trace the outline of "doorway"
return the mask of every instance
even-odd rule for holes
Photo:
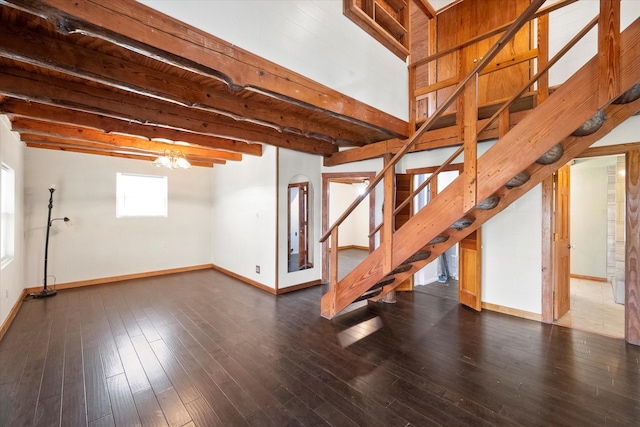
[[[570,163],[570,173],[568,223],[570,240],[566,242],[557,241],[559,250],[567,249],[569,260],[567,271],[560,268],[556,270],[558,287],[554,305],[554,324],[618,338],[624,338],[624,282],[625,268],[624,264],[625,242],[624,236],[625,218],[625,155],[614,155],[576,159]],[[566,309],[561,309],[562,299],[557,295],[567,293]]]
[[[304,182],[290,183],[288,186],[288,209],[288,272],[292,272],[302,270],[313,267],[309,254],[309,181]]]
[[[339,280],[349,272],[371,251],[375,248],[375,238],[371,233],[375,226],[375,207],[376,199],[374,190],[368,196],[339,228],[339,241],[335,250],[339,250],[338,275]],[[324,234],[329,228],[368,185],[376,177],[374,172],[349,172],[347,173],[328,173],[322,174],[322,229]],[[322,243],[322,283],[329,283],[330,266],[329,251],[335,249],[329,247],[329,238]]]

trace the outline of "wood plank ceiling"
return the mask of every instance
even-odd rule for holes
[[[0,113],[9,115],[13,128],[29,147],[152,160],[167,149],[180,150],[193,165],[206,166],[241,160],[243,154],[261,156],[263,143],[324,156],[336,153],[341,146],[364,146],[374,142],[407,136],[407,123],[321,85],[131,0],[0,0]]]

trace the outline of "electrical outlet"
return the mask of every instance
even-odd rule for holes
[[[260,274],[260,266],[258,265],[256,265],[256,273]]]
[[[8,289],[5,289],[5,298],[8,299],[9,297]]]

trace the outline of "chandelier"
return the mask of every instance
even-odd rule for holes
[[[191,165],[180,151],[165,150],[162,156],[160,156],[151,163],[159,168],[163,166],[171,169],[175,169],[180,168],[187,169],[191,167]]]

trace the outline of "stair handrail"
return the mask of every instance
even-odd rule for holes
[[[522,87],[514,96],[504,103],[501,106],[483,125],[478,127],[477,135],[479,135],[498,118],[500,114],[504,111],[516,100],[534,83],[556,63],[579,41],[598,23],[600,15],[598,14],[579,32],[546,64],[525,84]],[[401,211],[405,206],[431,182],[434,177],[446,167],[450,165],[463,151],[463,146],[460,147],[401,203],[395,209],[393,213],[395,215]],[[370,234],[369,237],[375,234],[383,225],[382,221]]]
[[[529,21],[545,0],[533,0],[525,10],[511,25],[485,55],[458,85],[456,89],[442,105],[436,109],[433,115],[429,117],[411,137],[409,137],[403,146],[371,181],[363,193],[359,195],[343,213],[320,238],[320,242],[325,242],[331,234],[332,230],[339,226],[371,192],[384,177],[386,173],[390,168],[395,166],[400,159],[408,152],[415,143],[453,103],[463,91],[467,83],[495,57],[508,41],[510,41],[525,23]]]

